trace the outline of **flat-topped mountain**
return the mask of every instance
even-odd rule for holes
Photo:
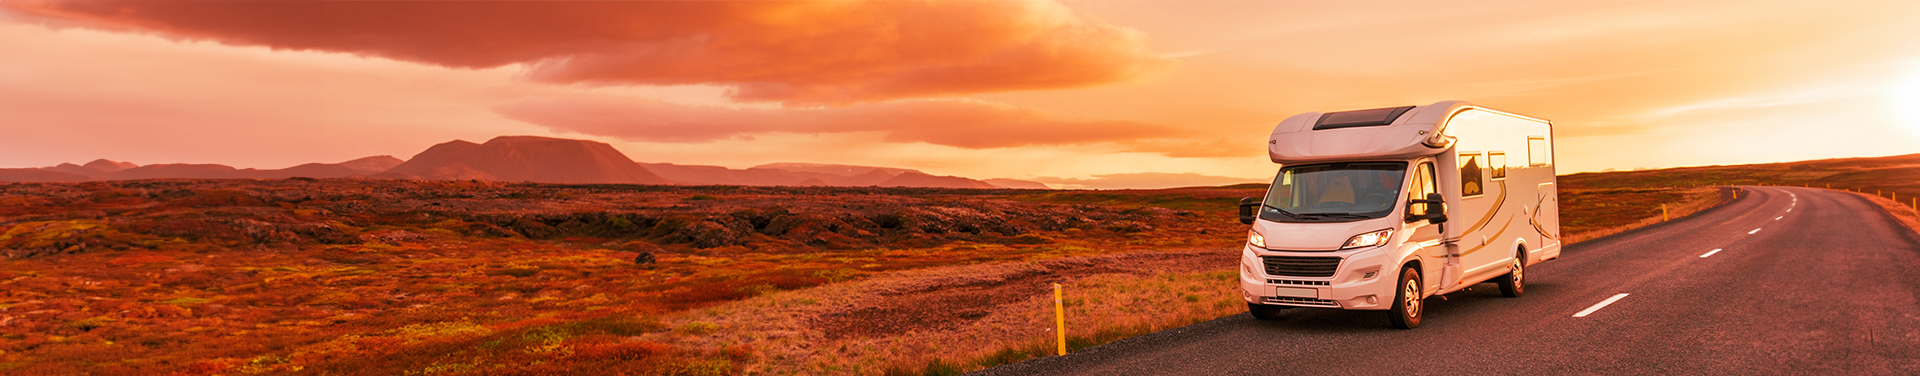
[[[371,177],[440,180],[464,180],[468,179],[557,183],[577,183],[668,184],[672,182],[644,168],[608,144],[593,141],[527,136],[500,136],[481,144],[460,140],[439,144],[388,170]]]

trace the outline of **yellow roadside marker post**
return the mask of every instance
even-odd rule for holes
[[[1061,286],[1057,283],[1053,283],[1054,291],[1057,334],[1058,354],[1063,356],[1067,354],[1067,349],[1064,322],[1064,311],[1062,299]]]
[[[1662,204],[1661,207],[1663,218],[1663,222],[1669,220],[1670,218],[1668,214],[1667,204]]]

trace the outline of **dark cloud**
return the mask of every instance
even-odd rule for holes
[[[1145,54],[1142,36],[1135,31],[1075,16],[1068,8],[1051,2],[1011,1],[877,1],[863,2],[711,1],[483,2],[7,0],[0,7],[50,26],[142,32],[183,40],[209,40],[231,45],[348,53],[459,68],[487,68],[526,63],[528,77],[539,82],[638,85],[718,84],[731,86],[733,99],[803,105],[830,105],[993,92],[1081,87],[1126,80],[1165,62]]]

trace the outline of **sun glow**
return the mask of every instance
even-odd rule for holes
[[[1920,139],[1920,116],[1916,116],[1913,111],[1920,108],[1920,68],[1916,68],[1914,71],[1894,81],[1890,87],[1887,97],[1887,111],[1891,121],[1908,134]]]

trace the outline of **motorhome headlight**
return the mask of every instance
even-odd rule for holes
[[[1250,231],[1248,238],[1248,243],[1252,246],[1256,248],[1266,248],[1264,240],[1264,236],[1258,232]]]
[[[1350,238],[1341,249],[1350,249],[1377,246],[1386,243],[1390,237],[1393,231],[1392,229],[1384,229],[1380,230],[1356,235]]]

